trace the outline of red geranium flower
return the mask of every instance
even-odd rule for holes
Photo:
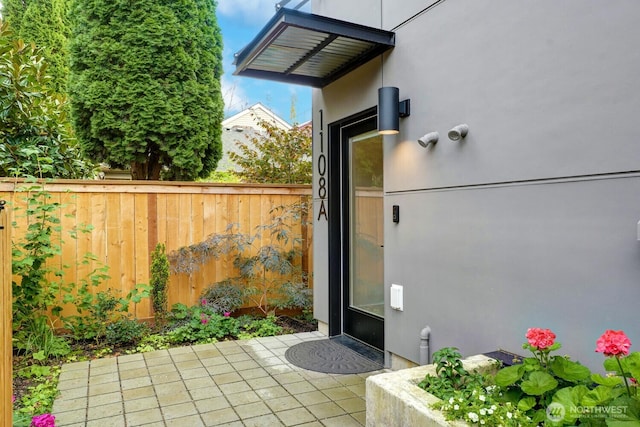
[[[613,356],[628,355],[631,344],[631,342],[623,331],[606,330],[604,334],[596,341],[596,352],[601,352],[608,357]]]
[[[526,337],[530,345],[540,350],[544,350],[548,348],[553,345],[555,340],[556,336],[550,329],[534,328],[529,328],[526,333]]]

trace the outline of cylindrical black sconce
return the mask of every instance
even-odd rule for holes
[[[378,89],[378,132],[381,134],[395,134],[399,133],[399,88],[395,87],[382,87]]]

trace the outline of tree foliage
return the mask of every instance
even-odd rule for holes
[[[21,39],[28,43],[33,43],[42,48],[42,54],[49,65],[49,73],[51,77],[51,85],[53,90],[59,93],[66,93],[66,89],[68,70],[68,53],[67,46],[70,35],[70,26],[68,20],[69,6],[70,0],[3,0],[3,16],[10,24],[17,39]]]
[[[26,44],[20,40],[15,40],[7,23],[0,21],[0,176],[33,176],[51,178],[83,178],[92,174],[91,163],[84,161],[74,136],[66,112],[66,99],[64,95],[57,94],[51,89],[47,63],[39,50],[32,44]]]
[[[245,142],[237,141],[239,153],[230,152],[229,157],[242,168],[236,173],[245,182],[262,183],[311,184],[312,172],[311,145],[312,147],[311,128],[307,126],[303,127],[295,126],[290,130],[284,130],[265,120],[258,122],[264,132],[260,135],[251,137]]]
[[[121,0],[73,0],[71,12],[73,35],[70,45],[71,68],[69,89],[76,132],[84,150],[89,156],[117,168],[130,167],[133,179],[160,179],[187,180],[207,176],[216,166],[221,154],[221,126],[223,107],[220,87],[222,44],[221,34],[216,20],[214,0],[142,0],[134,2]]]

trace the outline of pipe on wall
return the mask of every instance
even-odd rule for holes
[[[430,363],[430,340],[431,328],[427,325],[420,331],[420,336],[419,361],[420,365],[426,365]]]

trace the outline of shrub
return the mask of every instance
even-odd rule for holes
[[[200,297],[201,299],[201,304],[214,312],[214,313],[222,315],[233,312],[242,306],[244,298],[243,290],[229,280],[225,280],[211,285],[204,290]]]
[[[169,264],[165,250],[165,245],[158,243],[151,255],[151,277],[150,281],[151,291],[151,299],[155,315],[157,321],[163,323],[167,315],[167,303],[168,299],[167,292],[167,287],[169,279]]]
[[[140,341],[149,331],[147,325],[136,320],[127,318],[122,318],[106,326],[106,332],[105,336],[107,344],[115,346],[118,345],[123,345],[134,344]]]
[[[227,316],[222,316],[202,307],[193,307],[181,312],[180,316],[185,318],[179,322],[177,327],[169,331],[166,335],[168,341],[175,344],[188,343],[210,343],[226,337],[235,337],[238,333],[238,321],[234,318]],[[184,308],[181,304],[180,309]]]
[[[249,319],[244,323],[241,322],[240,327],[241,330],[238,334],[238,339],[249,339],[257,337],[265,337],[278,335],[282,333],[282,327],[276,324],[276,316],[270,315],[265,318],[253,319]]]
[[[294,224],[304,222],[308,208],[306,203],[302,202],[296,204],[274,208],[271,212],[274,216],[270,223],[258,226],[253,234],[240,232],[236,224],[228,224],[226,232],[211,235],[203,242],[181,248],[169,254],[169,260],[174,273],[192,273],[209,260],[230,257],[238,275],[227,278],[220,284],[229,284],[243,289],[244,296],[265,315],[274,314],[277,308],[290,306],[293,300],[285,295],[289,289],[299,290],[308,288],[307,276],[302,267],[302,237],[294,233]]]
[[[23,327],[18,331],[14,333],[14,345],[17,350],[29,353],[41,353],[45,358],[56,357],[62,357],[68,355],[71,351],[69,344],[63,337],[55,335],[54,329],[50,325],[48,317],[44,316],[35,316],[23,322]]]

